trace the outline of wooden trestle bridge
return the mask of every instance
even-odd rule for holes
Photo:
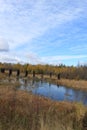
[[[0,68],[0,73],[3,73],[8,72],[8,75],[9,77],[12,76],[12,73],[15,72],[17,77],[19,77],[21,73],[24,73],[24,77],[27,77],[29,73],[29,72],[30,71],[26,70],[23,72],[20,71],[20,69],[14,69],[10,68],[12,69],[8,68]],[[33,76],[34,78],[37,73],[35,71],[31,71],[33,72],[29,74],[32,74],[32,78]],[[48,74],[50,77],[51,78],[53,74],[52,72],[48,72],[50,73]],[[60,79],[60,73],[57,74],[57,79]],[[40,73],[37,74],[40,74],[43,79],[44,74],[42,73],[44,72]]]

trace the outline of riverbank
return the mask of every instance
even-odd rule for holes
[[[65,86],[71,88],[79,90],[87,91],[87,81],[85,80],[76,80],[72,79],[74,80],[66,79],[62,79],[58,80],[54,78],[50,79],[51,78],[46,79],[45,77],[45,80],[51,83],[53,83],[57,85]]]
[[[17,90],[16,91],[15,86],[8,85],[6,86],[0,85],[0,130],[54,130],[86,130],[87,121],[87,117],[86,114],[87,108],[82,105],[83,104],[79,104],[64,102],[58,102],[49,100],[49,99],[38,96],[36,96],[31,93],[30,93],[23,91]]]
[[[61,85],[62,85],[72,88],[82,90],[87,91],[87,81],[83,80],[72,80],[66,79],[62,79],[57,82]]]
[[[58,80],[57,77],[53,76],[50,78],[49,76],[45,75],[44,76],[42,80],[46,80],[45,81],[53,84],[65,86],[71,88],[80,90],[87,91],[87,81],[85,80],[77,80],[71,79],[73,80],[67,79],[62,79]],[[38,75],[36,77],[37,81],[39,78],[41,81],[41,77],[42,76]],[[29,78],[32,78],[32,76],[29,76]]]
[[[50,78],[50,76],[46,75],[43,76],[43,79],[41,75],[37,75],[33,78],[32,74],[29,74],[28,77],[24,77],[22,76],[18,77],[14,76],[9,77],[8,75],[4,74],[0,74],[0,84],[4,84],[2,83],[5,82],[7,80],[13,82],[14,85],[14,83],[18,85],[15,86],[18,86],[20,84],[18,80],[18,78],[26,79],[29,80],[27,79],[40,80],[45,80],[45,81],[53,84],[65,86],[71,88],[80,90],[87,91],[87,81],[85,80],[77,80],[71,79],[73,80],[67,79],[62,79],[58,80],[57,77],[53,76]],[[8,84],[10,84],[9,81]]]
[[[50,79],[50,76],[44,75],[43,80],[46,80],[44,81],[49,82],[53,84],[65,86],[71,88],[80,90],[87,91],[87,81],[85,80],[77,80],[71,79],[73,80],[67,79],[62,79],[62,77],[59,81],[57,78],[58,77],[52,76]],[[42,76],[38,75],[37,74],[36,79],[41,79],[41,77]],[[32,76],[29,76],[29,78],[32,78]]]

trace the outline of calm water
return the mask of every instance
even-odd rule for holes
[[[44,81],[36,81],[32,80],[34,81],[24,80],[20,80],[22,84],[19,88],[19,89],[23,90],[30,91],[34,94],[40,95],[46,97],[47,97],[53,100],[64,101],[62,100],[68,101],[72,101],[81,102],[86,105],[87,105],[87,92],[79,90],[77,90],[65,87],[66,86],[60,86],[48,83]]]

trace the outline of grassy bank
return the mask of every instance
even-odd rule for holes
[[[62,79],[62,77],[59,81],[57,78],[58,77],[52,76],[51,79],[49,75],[44,75],[43,77],[43,81],[44,79],[47,83],[48,82],[58,85],[63,85],[67,87],[74,88],[74,89],[83,90],[87,91],[87,81],[85,80],[79,80],[71,79],[73,80],[69,79]],[[36,75],[36,79],[41,79],[41,75]],[[29,75],[29,78],[32,79],[32,75]]]
[[[66,79],[62,79],[58,81],[59,86],[60,85],[63,85],[71,88],[83,90],[87,91],[87,81],[83,80],[72,80]]]
[[[41,75],[37,74],[34,79],[31,73],[30,75],[29,73],[28,77],[25,77],[21,75],[20,75],[19,79],[20,77],[26,79],[31,79],[32,80],[33,79],[38,80],[44,80],[44,81],[59,85],[64,85],[64,86],[76,89],[84,90],[87,91],[87,81],[85,80],[77,80],[71,79],[73,80],[67,79],[62,79],[58,80],[57,77],[53,76],[52,75],[51,79],[49,75],[45,75],[44,74],[43,79],[41,77]],[[12,75],[9,79],[9,76],[5,74],[0,74],[0,84],[4,84],[2,83],[6,81],[6,78],[8,80],[8,84],[9,84],[9,80],[11,80],[11,85],[13,81],[13,84],[21,84],[17,81],[17,77]]]
[[[87,91],[87,81],[85,80],[77,80],[71,79],[73,80],[67,79],[62,79],[58,80],[55,76],[52,76],[52,78],[48,77],[50,76],[44,75],[43,80],[47,81],[45,82],[50,82],[50,83],[58,85],[62,85],[68,87],[76,89],[81,90]],[[38,75],[37,74],[36,79],[41,79],[41,77],[42,76]],[[30,78],[32,78],[31,76]]]
[[[15,86],[8,85],[6,86],[0,85],[0,130],[86,130],[87,123],[87,119],[86,112],[87,108],[82,105],[83,104],[78,104],[63,102],[54,102],[46,98],[45,98],[38,96],[33,95],[24,91],[17,91],[15,88]]]

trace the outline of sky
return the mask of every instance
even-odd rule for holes
[[[63,64],[71,66],[72,65],[76,66],[78,63],[81,64],[87,64],[87,0],[0,0],[0,62],[15,63],[20,63],[41,64],[49,64],[56,65]]]

